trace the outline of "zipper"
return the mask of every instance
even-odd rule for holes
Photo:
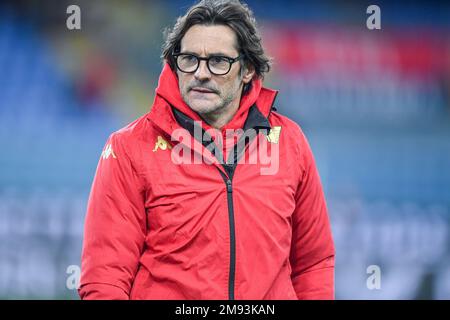
[[[226,164],[222,165],[227,175],[222,172],[219,168],[217,168],[222,176],[226,186],[227,196],[229,223],[230,249],[229,274],[228,289],[228,296],[229,300],[235,300],[235,279],[236,257],[235,223],[234,211],[233,198],[233,190],[232,181],[237,164],[239,160],[237,146],[239,146],[239,142],[234,146],[232,155],[238,157],[234,159],[234,160],[232,165]],[[245,148],[241,151],[245,153]]]
[[[235,224],[234,217],[233,198],[233,194],[232,183],[231,179],[226,180],[227,192],[227,198],[229,218],[230,230],[230,255],[229,278],[229,286],[228,290],[229,300],[234,300],[235,274],[236,252],[235,243]]]
[[[228,300],[235,300],[235,277],[236,255],[235,230],[234,208],[233,203],[233,198],[232,175],[234,167],[227,167],[225,164],[224,166],[229,176],[225,175],[220,169],[218,169],[224,181],[226,187],[227,197],[229,224],[230,248],[229,270],[228,291]]]

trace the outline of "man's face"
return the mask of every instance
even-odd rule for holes
[[[233,102],[239,103],[243,85],[251,80],[252,72],[251,74],[245,69],[241,72],[242,65],[241,60],[233,64],[230,71],[224,75],[215,75],[210,72],[207,66],[207,61],[201,61],[197,70],[193,73],[184,73],[177,69],[180,91],[185,102],[195,111],[200,114],[207,114],[219,112],[226,108]],[[186,33],[182,39],[181,44],[180,53],[188,53],[197,55],[199,57],[208,57],[212,55],[220,55],[235,58],[239,55],[235,32],[227,26],[219,25],[193,25]]]

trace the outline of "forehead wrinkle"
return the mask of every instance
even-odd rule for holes
[[[224,26],[201,26],[197,25],[190,28],[183,37],[181,43],[181,51],[195,54],[202,57],[219,54],[221,55],[232,56],[236,53],[236,36],[234,32],[231,28]],[[224,45],[224,41],[228,43]],[[230,40],[231,40],[231,44],[229,44]]]

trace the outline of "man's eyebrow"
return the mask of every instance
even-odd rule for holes
[[[231,56],[222,52],[212,52],[214,53],[210,53],[207,57],[214,56],[223,56],[227,57]],[[189,54],[201,57],[196,53],[191,51],[183,51],[179,53],[182,54]]]

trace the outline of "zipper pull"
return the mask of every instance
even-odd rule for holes
[[[232,184],[231,180],[227,180],[226,185],[227,183],[227,192],[231,193],[232,191]]]

